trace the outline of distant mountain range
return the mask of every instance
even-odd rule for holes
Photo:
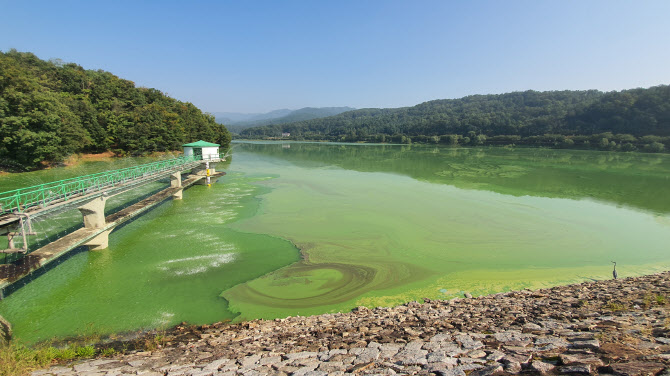
[[[217,122],[224,124],[232,133],[238,133],[247,128],[259,126],[282,124],[315,119],[337,115],[344,112],[355,110],[355,108],[345,107],[324,107],[318,108],[307,107],[296,110],[282,109],[276,110],[266,113],[251,113],[217,112],[213,113]]]
[[[338,115],[284,124],[273,124],[245,129],[239,133],[239,138],[256,139],[277,139],[341,141],[347,142],[442,143],[453,145],[527,145],[573,148],[597,148],[601,150],[640,150],[655,152],[670,149],[670,85],[660,85],[655,87],[606,92],[594,90],[580,91],[529,91],[482,95],[472,95],[457,99],[445,99],[429,101],[410,107],[378,109],[371,108],[345,112]]]

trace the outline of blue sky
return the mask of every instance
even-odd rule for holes
[[[146,87],[156,88],[175,98],[193,103],[206,112],[264,112],[281,108],[348,106],[359,108],[411,106],[431,99],[458,98],[467,95],[529,90],[597,89],[607,91],[670,83],[670,1],[565,0],[451,1],[312,0],[308,1],[62,1],[0,0],[0,50],[30,51],[43,59],[59,58],[92,69],[102,69]]]

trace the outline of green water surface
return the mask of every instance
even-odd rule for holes
[[[228,319],[270,318],[347,310],[358,305],[387,305],[425,298],[447,298],[470,292],[476,295],[529,287],[540,287],[611,277],[611,260],[617,261],[620,277],[661,271],[670,268],[670,194],[670,156],[566,150],[482,148],[462,149],[423,146],[367,145],[304,143],[236,143],[226,175],[210,187],[196,186],[185,191],[183,201],[170,201],[111,233],[109,250],[76,254],[0,302],[0,313],[13,323],[18,337],[28,342],[68,335],[117,332],[170,325],[183,321],[201,324]],[[35,178],[38,172],[0,177],[0,188]],[[79,221],[76,213],[64,215],[73,223]],[[133,198],[118,198],[119,207]],[[44,222],[50,231],[60,226]]]

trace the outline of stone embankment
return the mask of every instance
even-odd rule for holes
[[[642,277],[586,283],[533,291],[511,292],[482,297],[443,301],[427,300],[423,303],[413,302],[398,307],[369,309],[360,307],[351,312],[271,320],[256,320],[233,325],[217,324],[198,327],[181,325],[169,331],[153,351],[140,351],[37,371],[32,375],[109,375],[135,374],[148,376],[273,375],[413,374],[424,375],[587,374],[642,375],[670,375],[670,272]]]

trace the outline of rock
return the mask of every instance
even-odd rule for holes
[[[327,376],[329,375],[328,372],[316,370],[312,371],[309,371],[304,374],[304,376]],[[295,376],[295,373],[294,374]]]
[[[368,363],[364,363],[358,364],[351,368],[346,371],[349,373],[355,373],[362,372],[369,369],[373,368],[375,364],[375,362],[366,362]]]
[[[401,346],[396,344],[384,344],[379,348],[380,352],[380,358],[383,359],[389,359],[396,355],[400,350]]]
[[[422,348],[424,344],[423,341],[416,340],[407,344],[405,347],[406,350],[417,350]]]
[[[498,365],[494,365],[490,366],[477,370],[474,371],[469,374],[469,376],[489,376],[493,375],[497,373],[503,372],[503,368],[501,365],[497,364]]]
[[[612,369],[614,375],[627,376],[640,376],[655,375],[663,371],[666,367],[662,363],[648,362],[644,362],[636,361],[638,362],[621,363],[611,364],[610,366]]]
[[[455,369],[443,369],[431,367],[427,369],[428,372],[443,376],[466,376],[466,374],[463,370],[454,368]]]
[[[74,371],[78,373],[89,372],[98,370],[98,366],[94,366],[87,362],[87,363],[78,364],[73,367]],[[145,362],[143,361],[137,361],[133,362],[129,362],[129,364],[133,367],[137,367],[143,364]],[[130,364],[131,363],[136,363],[136,365]]]
[[[566,340],[560,337],[550,336],[540,337],[536,338],[534,342],[536,346],[546,347],[547,345],[551,345],[552,349],[559,348],[567,348],[570,343]]]
[[[505,364],[509,363],[514,362],[522,364],[529,362],[532,357],[532,355],[526,355],[513,353],[509,353],[504,356],[501,360],[501,362]]]
[[[221,358],[206,364],[203,369],[206,370],[218,370],[224,365],[228,365],[236,363],[234,362],[236,361],[226,358]]]
[[[359,354],[355,361],[355,363],[365,363],[377,360],[378,359],[380,354],[380,350],[376,348],[366,348]]]
[[[458,335],[455,339],[465,349],[480,349],[484,347],[483,343],[481,341],[475,340],[469,336],[467,335]]]
[[[474,358],[478,359],[479,358],[483,358],[487,356],[487,354],[485,351],[479,350],[474,350],[467,353],[466,356],[470,358]]]
[[[310,357],[316,358],[317,354],[316,352],[312,352],[304,351],[302,352],[285,354],[284,357],[286,360],[291,361],[299,359],[312,358]]]
[[[530,369],[541,374],[545,374],[553,370],[556,367],[553,365],[545,362],[539,361],[532,361],[530,365]]]
[[[345,355],[349,352],[348,351],[344,349],[333,349],[326,352],[321,353],[318,355],[318,359],[322,361],[327,361],[331,359],[333,357],[337,355]]]
[[[494,334],[494,338],[498,341],[502,343],[506,346],[516,346],[523,347],[533,342],[535,335],[526,333],[522,333],[517,331],[507,331]]]
[[[428,351],[419,349],[405,349],[398,353],[395,357],[397,364],[406,365],[423,365],[427,364],[427,357]]]
[[[449,344],[444,344],[441,346],[441,350],[444,351],[447,356],[451,357],[455,357],[468,352],[468,350],[463,349],[458,345],[451,343]]]
[[[214,373],[214,371],[210,370],[199,370],[191,373],[190,376],[212,376]],[[152,376],[160,376],[163,374],[158,373],[154,373],[154,375]],[[148,374],[141,374],[144,376],[151,376]]]
[[[599,349],[600,347],[600,343],[599,341],[594,339],[595,340],[580,340],[572,342],[569,346],[570,348],[579,349]]]
[[[312,365],[313,366],[305,366],[297,369],[293,372],[292,373],[293,376],[306,376],[307,374],[308,373],[315,370],[316,366]]]
[[[521,372],[522,371],[522,367],[520,363],[515,361],[510,361],[505,364],[504,369],[507,372],[512,374],[516,374]]]
[[[449,368],[454,368],[457,364],[458,366],[458,360],[457,358],[445,357],[438,357],[434,356],[434,352],[433,354],[429,354],[427,358],[428,364],[438,364],[441,366]]]
[[[458,358],[458,363],[461,364],[485,364],[486,362],[486,360],[482,359],[471,358],[467,357],[462,357]]]
[[[464,297],[470,299],[474,297],[469,293],[465,292],[467,293],[464,293]]]
[[[451,335],[444,333],[440,333],[431,337],[429,341],[432,342],[444,342],[451,341],[452,339]]]
[[[279,356],[268,356],[270,357],[265,357],[260,359],[258,362],[259,365],[264,366],[269,365],[269,366],[281,363],[283,357]]]
[[[490,353],[486,356],[485,360],[490,361],[498,361],[502,359],[505,355],[506,354],[498,350],[493,350],[489,352]]]
[[[377,342],[373,341],[372,341],[368,343],[367,347],[370,348],[377,348],[381,347],[381,344]]]
[[[484,365],[476,363],[472,363],[470,364],[465,364],[459,365],[454,368],[454,370],[459,370],[468,371],[480,369],[484,368]]]
[[[588,365],[571,365],[569,366],[563,366],[558,368],[560,373],[569,374],[590,374],[591,372],[591,367]]]
[[[526,331],[537,331],[542,330],[542,327],[540,325],[533,323],[526,323],[525,325],[524,323],[523,330]]]
[[[258,354],[254,354],[256,355],[247,356],[241,359],[240,360],[239,362],[242,367],[247,367],[257,364],[260,360],[262,355]]]
[[[581,364],[587,364],[597,368],[604,365],[602,360],[591,355],[579,354],[561,354],[559,356],[562,364],[566,365]]]
[[[289,366],[281,366],[277,368],[278,371],[283,372],[287,374],[292,374],[300,369],[299,367]]]

